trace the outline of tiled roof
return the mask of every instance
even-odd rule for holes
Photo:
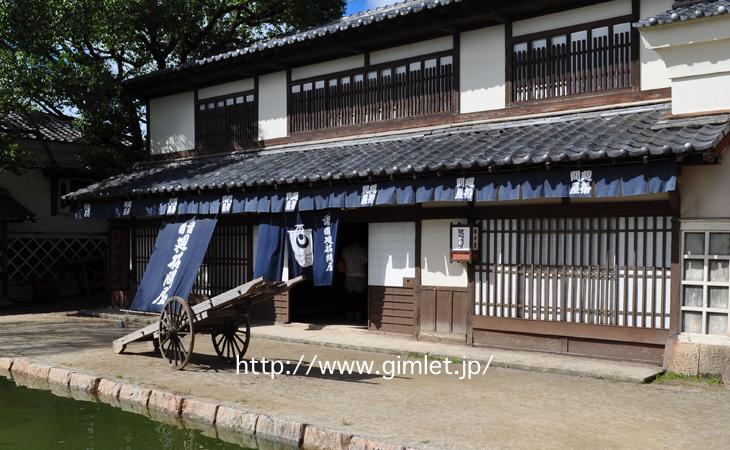
[[[18,113],[12,112],[3,119],[0,119],[0,130],[14,138],[35,140],[42,138],[47,141],[72,143],[78,141],[81,136],[80,130],[75,126],[71,120],[58,118],[52,115],[44,113],[33,113],[35,122],[37,123],[38,131],[29,120],[27,116]]]
[[[515,120],[504,122],[452,127],[422,132],[315,145],[305,145],[283,149],[194,158],[188,161],[142,163],[133,172],[105,180],[69,195],[70,199],[129,197],[136,194],[155,194],[179,192],[252,188],[269,188],[277,186],[359,181],[371,177],[399,177],[451,172],[517,168],[552,163],[556,165],[574,165],[578,163],[661,157],[704,152],[713,149],[730,130],[730,116],[712,116],[675,123],[664,118],[670,107],[668,103],[654,105],[572,114],[547,118]]]
[[[0,222],[5,222],[18,223],[28,221],[37,221],[37,216],[3,190],[0,190]]]
[[[643,19],[635,24],[636,27],[644,27],[668,24],[672,23],[692,20],[707,17],[717,16],[727,14],[730,9],[730,0],[708,0],[697,2],[675,2],[680,4],[674,8],[666,11]],[[688,3],[683,5],[680,3]]]
[[[435,8],[461,2],[463,0],[405,0],[391,5],[384,6],[360,12],[349,16],[345,16],[338,20],[321,26],[298,32],[255,42],[245,47],[156,71],[130,79],[136,81],[158,77],[162,75],[180,71],[249,54],[256,53],[264,50],[277,48],[333,34],[350,29],[354,29],[369,25],[376,22],[381,22]]]

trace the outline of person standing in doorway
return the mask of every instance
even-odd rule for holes
[[[348,315],[350,319],[360,323],[362,313],[359,308],[360,298],[366,291],[367,249],[359,243],[357,236],[355,236],[352,242],[345,247],[342,252],[342,259],[344,263],[345,275],[345,291],[350,303],[348,310]]]

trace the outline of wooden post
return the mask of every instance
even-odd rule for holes
[[[7,300],[9,299],[9,287],[8,264],[8,258],[7,254],[8,246],[8,241],[7,222],[2,222],[0,225],[0,266],[2,270],[2,276],[0,280],[2,287],[0,293],[0,299]]]
[[[415,269],[414,300],[415,314],[414,335],[418,337],[420,334],[421,295],[421,246],[422,224],[422,220],[419,213],[416,218],[415,227],[415,252],[414,257]]]

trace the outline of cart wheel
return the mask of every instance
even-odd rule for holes
[[[175,369],[180,370],[184,368],[188,363],[192,354],[194,342],[194,329],[192,319],[192,313],[189,306],[186,301],[179,297],[172,297],[164,304],[161,314],[159,325],[159,346],[160,352],[164,360]]]
[[[250,323],[248,315],[244,315],[242,320],[230,322],[226,323],[222,329],[212,334],[212,339],[215,350],[221,360],[228,362],[234,362],[237,354],[239,359],[242,359],[247,350],[250,339]]]

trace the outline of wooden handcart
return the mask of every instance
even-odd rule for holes
[[[288,290],[302,278],[298,278],[285,282],[264,282],[261,277],[191,307],[186,300],[179,297],[171,297],[162,308],[159,321],[113,341],[113,348],[116,353],[123,353],[127,345],[134,342],[152,341],[166,362],[175,369],[181,370],[189,363],[193,350],[196,334],[210,334],[217,355],[225,362],[235,361],[236,357],[242,358],[248,347],[250,340],[250,327],[249,310],[253,306]]]

